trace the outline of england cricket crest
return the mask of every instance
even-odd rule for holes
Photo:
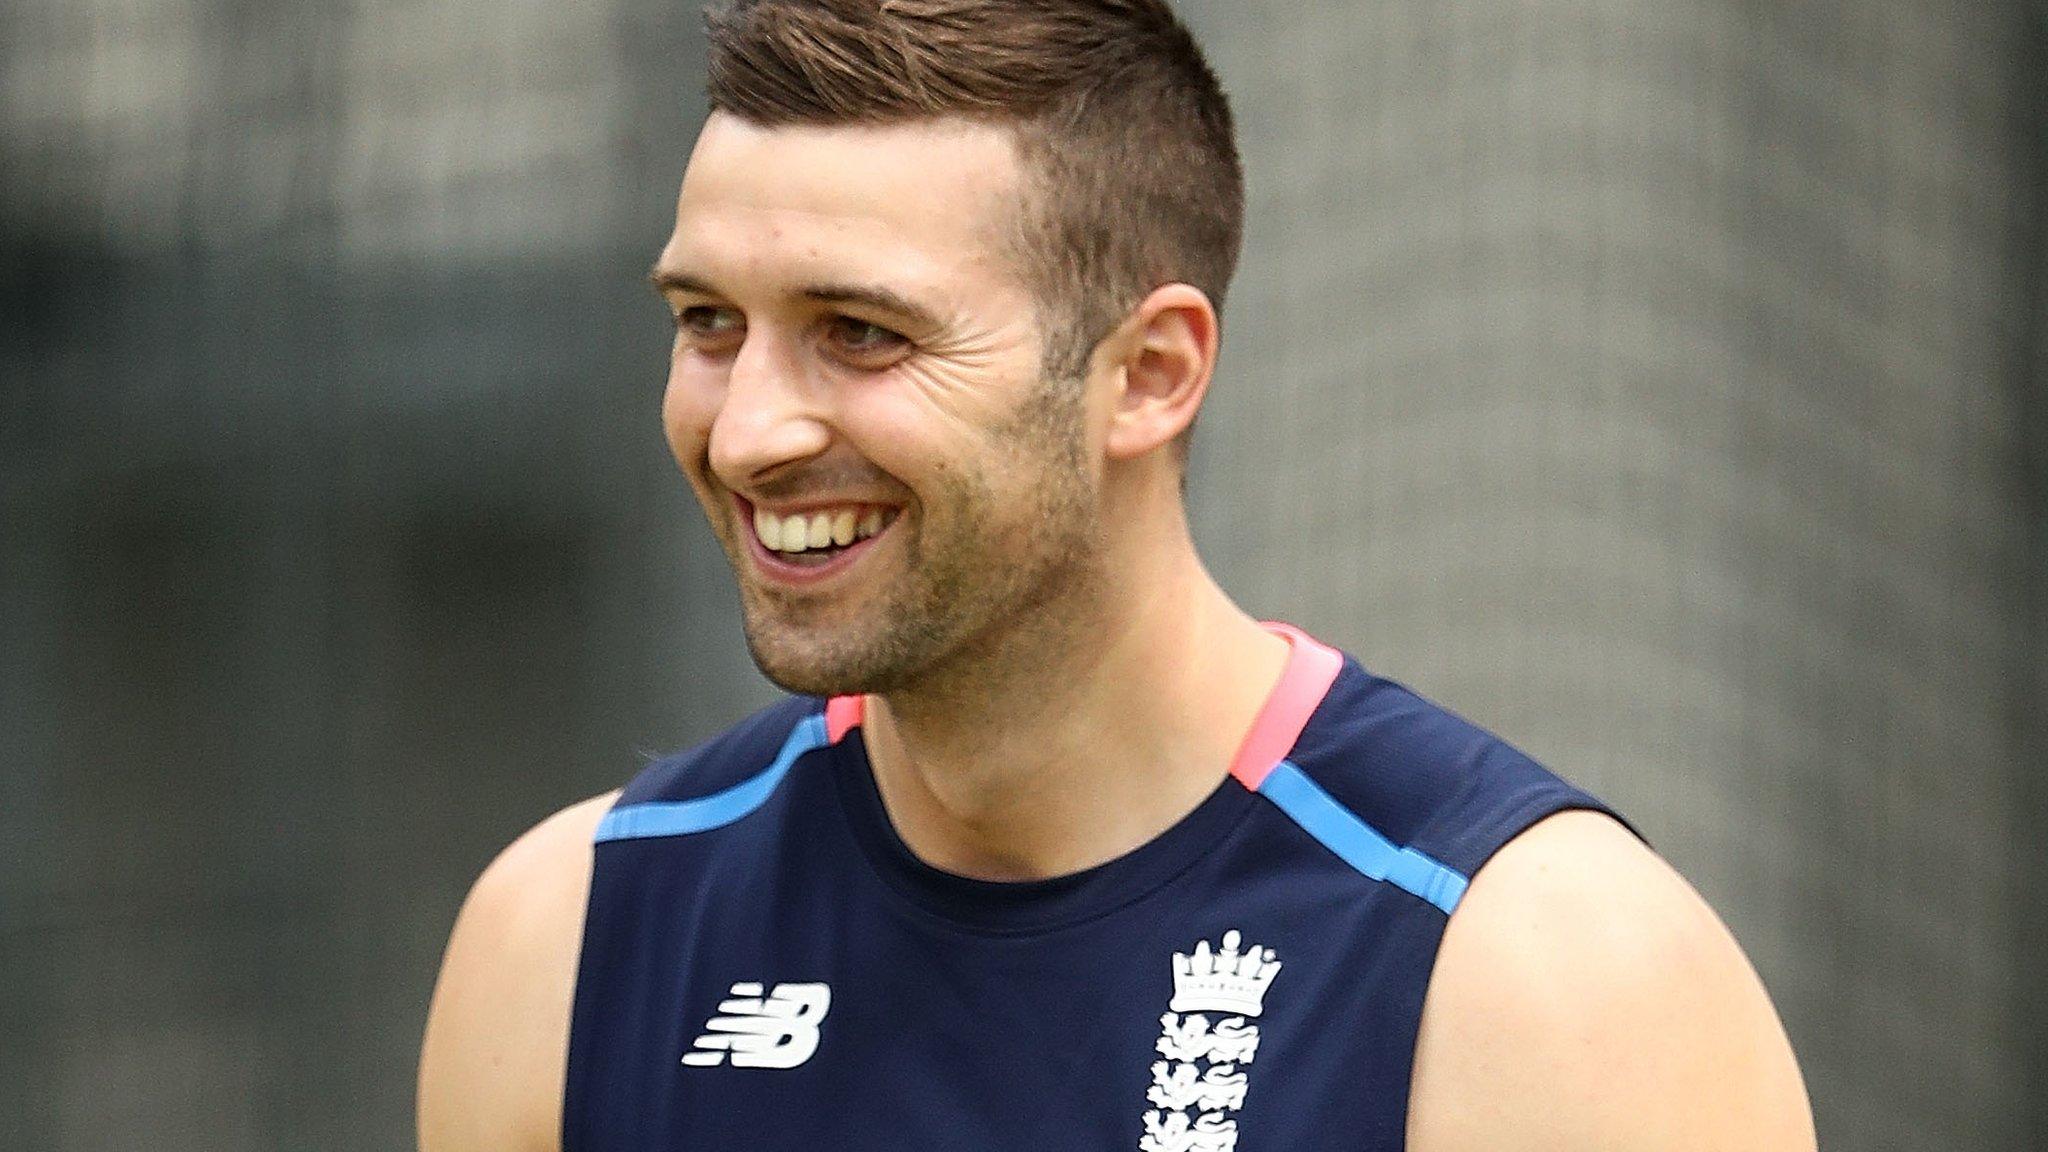
[[[1255,944],[1241,949],[1241,933],[1235,930],[1224,932],[1219,950],[1212,951],[1207,940],[1199,941],[1190,954],[1173,954],[1174,994],[1161,1021],[1162,1032],[1154,1047],[1163,1059],[1154,1062],[1139,1152],[1234,1152],[1238,1140],[1235,1114],[1243,1105],[1248,1085],[1247,1067],[1253,1062],[1259,1043],[1259,1028],[1249,1020],[1262,1014],[1264,995],[1282,966],[1272,950]]]

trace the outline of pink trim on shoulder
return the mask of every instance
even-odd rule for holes
[[[830,697],[827,702],[825,712],[828,743],[835,744],[841,740],[848,731],[862,724],[865,697],[860,695]]]
[[[1231,764],[1230,774],[1249,790],[1257,790],[1280,761],[1287,756],[1316,707],[1320,704],[1342,667],[1343,654],[1288,624],[1264,621],[1264,628],[1289,642],[1290,654],[1279,680],[1252,725]]]

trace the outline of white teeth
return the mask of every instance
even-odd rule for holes
[[[771,551],[792,554],[834,546],[845,546],[878,534],[887,525],[889,510],[879,507],[850,506],[838,509],[783,517],[759,507],[754,511],[754,529],[762,544]]]
[[[803,517],[788,517],[780,519],[781,531],[781,540],[776,550],[786,553],[801,553],[807,549],[807,527]]]

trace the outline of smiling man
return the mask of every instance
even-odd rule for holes
[[[460,914],[436,991],[421,1062],[420,1133],[425,1150],[1113,1149],[1117,1150],[1811,1149],[1814,1137],[1795,1061],[1761,985],[1710,909],[1603,806],[1504,744],[1296,630],[1246,616],[1207,575],[1190,540],[1181,494],[1186,443],[1217,359],[1220,308],[1241,233],[1241,182],[1227,103],[1187,31],[1155,0],[760,0],[711,16],[711,102],[653,278],[677,322],[662,420],[675,455],[733,563],[753,657],[791,695],[719,736],[537,826],[489,866]]]

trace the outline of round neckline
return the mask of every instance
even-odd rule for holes
[[[985,881],[940,869],[919,858],[901,838],[887,812],[868,761],[863,731],[856,729],[832,747],[832,773],[856,841],[885,884],[919,908],[957,926],[986,934],[1009,935],[1047,932],[1093,919],[1144,898],[1182,874],[1229,833],[1256,803],[1256,797],[1227,775],[1195,808],[1163,832],[1119,857],[1080,871],[1039,881]]]
[[[918,907],[956,925],[990,934],[1036,933],[1077,924],[1143,899],[1185,872],[1228,835],[1256,804],[1255,793],[1269,771],[1290,752],[1342,667],[1343,655],[1290,626],[1268,621],[1263,626],[1289,643],[1288,660],[1215,789],[1190,811],[1158,835],[1118,857],[1083,870],[1044,880],[1014,882],[979,880],[943,870],[921,860],[900,837],[879,792],[865,746],[862,697],[833,697],[825,708],[833,776],[855,840],[884,883]]]

